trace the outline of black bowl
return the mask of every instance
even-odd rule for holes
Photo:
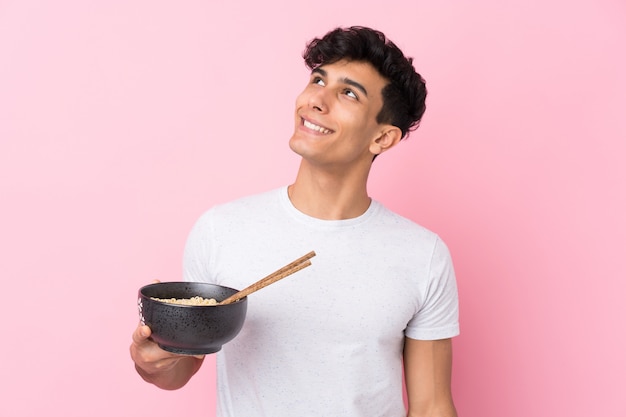
[[[173,304],[151,299],[153,297],[162,299],[177,298],[190,298],[197,296],[216,299],[218,302],[237,292],[235,289],[207,283],[175,282],[166,282],[147,285],[141,288],[138,293],[138,304],[140,321],[151,328],[153,340],[163,349],[173,353],[194,355],[215,353],[221,349],[223,345],[231,340],[238,334],[242,327],[245,319],[247,308],[247,297],[226,305],[200,306]]]

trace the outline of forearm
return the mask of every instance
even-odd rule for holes
[[[450,402],[441,407],[425,407],[420,410],[415,410],[409,409],[406,417],[458,417],[456,410],[453,404]]]
[[[408,399],[408,410],[407,417],[458,417],[453,401],[451,389],[452,347],[450,339],[427,341],[412,340],[407,338],[405,342],[404,360],[405,368],[405,377]]]
[[[175,390],[184,386],[199,369],[202,365],[203,359],[191,356],[182,356],[174,361],[162,367],[149,371],[140,367],[139,365],[135,364],[135,367],[140,376],[146,381],[153,384],[158,387],[165,390]]]

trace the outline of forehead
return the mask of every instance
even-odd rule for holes
[[[342,81],[348,84],[357,83],[364,86],[368,92],[381,94],[384,87],[389,81],[382,76],[370,62],[359,61],[341,60],[330,64],[325,64],[313,69],[313,73],[320,72],[331,80]]]

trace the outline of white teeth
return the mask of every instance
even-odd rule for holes
[[[324,134],[327,134],[331,132],[331,130],[327,129],[309,122],[307,120],[303,120],[303,122],[304,126],[312,130],[314,130]]]

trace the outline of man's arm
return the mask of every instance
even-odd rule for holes
[[[136,329],[133,334],[130,350],[131,357],[135,363],[135,367],[140,376],[146,381],[151,383],[162,389],[173,390],[180,388],[186,384],[189,380],[199,369],[203,362],[204,357],[178,355],[164,351],[155,342],[150,339],[151,332],[149,327],[140,325]]]
[[[409,409],[407,417],[457,417],[452,397],[451,389],[452,345],[451,339],[447,339],[427,341],[405,338],[404,355],[405,378]]]

